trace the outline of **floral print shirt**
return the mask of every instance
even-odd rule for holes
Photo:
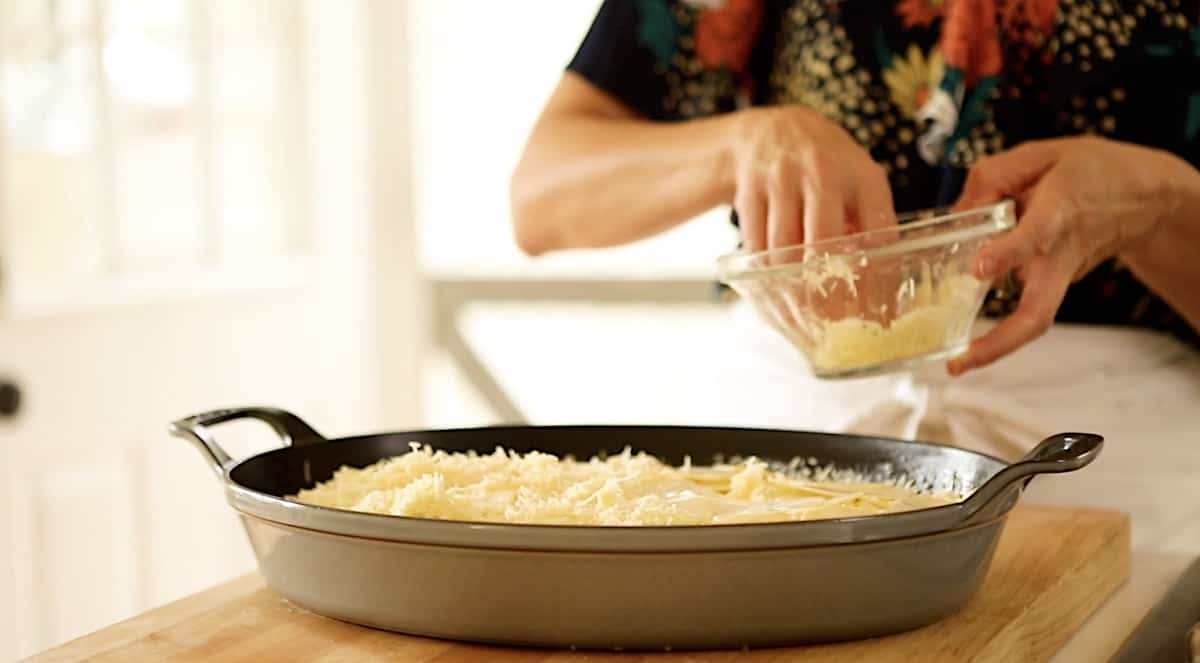
[[[851,133],[888,172],[898,212],[948,205],[958,196],[968,168],[977,159],[1029,140],[1089,133],[1168,150],[1200,166],[1200,0],[605,0],[569,67],[650,120],[677,121],[729,112],[752,105],[800,104],[824,114]],[[1167,331],[1200,349],[1200,338],[1174,310],[1138,281],[1117,260],[1109,260],[1072,286],[1056,318],[1062,322],[1133,325]],[[1017,298],[992,294],[984,312],[994,316],[1010,313]]]

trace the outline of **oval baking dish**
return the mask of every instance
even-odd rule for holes
[[[401,432],[327,440],[296,416],[277,409],[256,407],[213,411],[174,422],[170,431],[197,444],[223,481],[228,501],[240,515],[267,584],[280,595],[319,614],[364,625],[418,635],[489,643],[553,647],[654,650],[753,647],[856,639],[894,633],[930,624],[958,610],[980,587],[1008,513],[1033,474],[1078,470],[1099,454],[1102,438],[1084,433],[1059,435],[1044,442],[1014,465],[969,450],[901,440],[794,431],[657,426],[521,426]],[[800,456],[872,476],[903,476],[930,490],[952,490],[968,497],[960,504],[879,516],[781,523],[656,527],[603,527],[477,523],[388,516],[301,504],[282,497],[330,478],[343,465],[362,467],[410,451],[410,441],[449,451],[491,452],[496,446],[580,457],[619,452],[628,446],[674,464],[750,455],[783,463]],[[269,423],[286,446],[236,462],[215,441],[210,426],[242,417]]]

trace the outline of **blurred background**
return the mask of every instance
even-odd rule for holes
[[[195,450],[164,432],[174,418],[221,406],[263,404],[291,409],[328,436],[420,427],[470,426],[522,420],[537,423],[688,423],[687,390],[703,372],[722,323],[712,284],[714,257],[733,248],[735,236],[721,210],[653,240],[620,249],[524,259],[510,237],[508,178],[538,111],[591,22],[599,0],[343,0],[0,0],[0,556],[0,660],[24,656],[254,569],[249,547],[211,472]],[[249,424],[222,428],[223,441],[243,456],[278,444],[270,434]]]

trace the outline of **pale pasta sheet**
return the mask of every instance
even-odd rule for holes
[[[341,467],[330,480],[290,497],[297,502],[364,512],[447,520],[533,524],[615,526],[706,525],[736,523],[796,521],[892,513],[955,503],[960,497],[952,494],[923,494],[894,483],[823,481],[806,479],[773,469],[756,459],[710,466],[670,466],[648,455],[627,450],[619,455],[582,461],[536,452],[521,454],[500,448],[488,455],[449,453],[413,443],[411,453],[383,460],[364,468]]]

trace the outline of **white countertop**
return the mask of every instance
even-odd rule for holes
[[[1193,491],[1171,493],[1170,504],[1157,503],[1152,494],[1124,491],[1101,478],[1089,480],[1086,471],[1073,478],[1069,485],[1055,485],[1057,478],[1037,479],[1031,486],[1027,498],[1030,503],[1088,503],[1112,508],[1115,499],[1125,503],[1134,523],[1134,547],[1130,579],[1089,619],[1053,659],[1055,663],[1095,663],[1107,660],[1115,654],[1145,616],[1166,593],[1180,576],[1200,555],[1200,477],[1195,478]]]

